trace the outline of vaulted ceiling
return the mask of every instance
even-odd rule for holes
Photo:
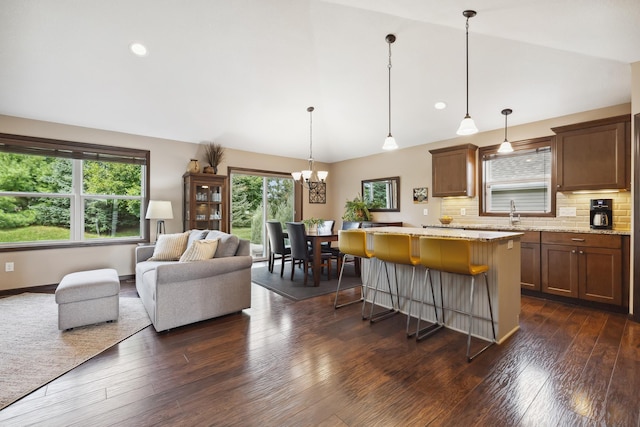
[[[503,127],[502,108],[514,109],[508,124],[515,125],[631,101],[631,63],[640,61],[640,3],[636,0],[603,0],[586,2],[579,0],[485,0],[481,1],[433,0],[88,0],[3,0],[0,9],[0,114],[191,142],[216,141],[227,147],[306,159],[309,151],[309,106],[313,106],[313,158],[330,162],[378,153],[388,130],[388,47],[384,37],[391,32],[398,38],[392,47],[392,132],[401,148],[452,138],[465,112],[465,9],[477,10],[477,16],[469,20],[469,110],[481,132]],[[150,52],[144,58],[133,56],[127,47],[136,40],[145,44]],[[436,101],[448,103],[444,111],[433,108]]]

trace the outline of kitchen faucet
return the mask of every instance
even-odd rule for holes
[[[510,225],[513,225],[520,222],[520,214],[518,213],[516,218],[516,208],[514,200],[510,200],[510,210],[509,217]]]

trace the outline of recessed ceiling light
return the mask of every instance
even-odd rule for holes
[[[434,105],[435,109],[441,110],[446,108],[447,106],[448,105],[444,102],[440,101],[441,102],[436,102]]]
[[[129,47],[132,53],[136,55],[141,57],[146,56],[148,53],[147,47],[142,44],[137,42],[133,42]]]

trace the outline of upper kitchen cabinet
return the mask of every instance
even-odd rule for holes
[[[475,179],[476,157],[477,146],[470,144],[432,150],[428,151],[432,154],[432,196],[436,197],[457,196],[461,196],[474,197],[476,183]]]
[[[630,189],[631,181],[631,162],[630,114],[616,117],[552,128],[556,135],[556,164],[557,186],[558,191],[614,189]]]

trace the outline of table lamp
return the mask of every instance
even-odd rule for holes
[[[157,224],[156,241],[160,234],[166,233],[164,219],[173,219],[172,205],[170,201],[154,200],[150,200],[149,203],[146,214],[146,219],[157,219]]]

